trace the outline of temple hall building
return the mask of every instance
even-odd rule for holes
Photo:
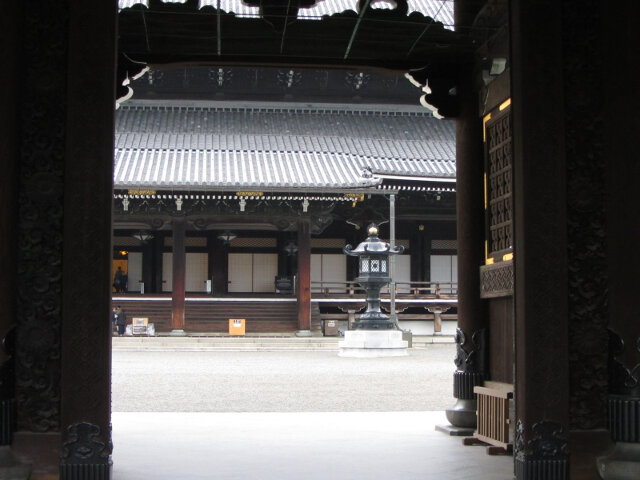
[[[341,72],[299,71],[290,75],[297,78],[298,88],[282,88],[290,73],[267,70],[227,69],[219,78],[217,70],[200,68],[150,74],[132,84],[141,98],[125,101],[117,110],[114,175],[114,270],[124,271],[128,282],[114,299],[132,314],[148,316],[158,330],[225,331],[228,316],[247,318],[247,332],[322,331],[322,317],[346,320],[364,308],[363,292],[354,281],[358,266],[341,251],[347,243],[358,243],[369,224],[381,225],[388,238],[391,220],[395,226],[395,242],[403,245],[408,253],[397,258],[394,275],[403,325],[423,333],[434,331],[425,321],[447,310],[454,320],[457,271],[455,213],[455,123],[435,118],[430,111],[418,105],[388,103],[394,97],[407,102],[416,89],[405,77],[392,77],[384,98],[379,91],[383,78]],[[279,102],[226,100],[234,95],[259,96],[288,98]],[[321,78],[326,88],[311,99],[325,98],[323,103],[302,102]],[[218,100],[188,100],[189,96],[207,97],[207,82]],[[262,77],[259,88],[251,87],[243,78]],[[183,285],[177,304],[173,284]],[[326,103],[326,99],[349,100],[353,103]],[[303,291],[311,291],[311,303],[300,296]],[[187,77],[189,89],[175,87]],[[175,245],[183,245],[183,252],[175,254]],[[220,89],[221,78],[231,86]],[[186,292],[185,312],[179,317]],[[360,77],[360,86],[348,81]],[[387,103],[372,103],[382,97]]]

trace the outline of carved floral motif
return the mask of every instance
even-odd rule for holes
[[[545,420],[534,423],[531,429],[531,438],[525,441],[525,429],[522,420],[518,419],[515,430],[515,434],[514,449],[517,457],[538,460],[551,460],[566,459],[568,452],[568,442],[563,436],[563,427],[559,423]]]
[[[25,64],[21,125],[21,158],[19,184],[20,207],[18,216],[17,287],[18,292],[16,341],[20,346],[15,355],[16,383],[16,399],[19,407],[17,420],[19,429],[41,432],[59,429],[60,401],[60,341],[62,274],[63,165],[65,147],[66,83],[67,45],[66,41],[67,7],[65,1],[56,6],[56,15],[50,15],[50,6],[39,2],[26,2],[23,7],[24,13],[23,33],[24,37],[23,57],[30,59]]]
[[[64,451],[62,459],[62,464],[109,464],[109,456],[112,452],[112,447],[111,443],[107,444],[95,439],[100,436],[101,430],[99,426],[86,422],[81,422],[68,426],[68,433],[70,440],[64,443],[63,447]]]
[[[588,429],[605,427],[607,391],[607,309],[608,273],[606,255],[605,207],[606,173],[603,140],[602,96],[592,94],[602,90],[604,71],[601,64],[604,55],[599,2],[592,0],[584,1],[571,0],[563,4],[562,30],[564,85],[567,210],[567,238],[570,384],[571,428]]]
[[[458,370],[468,372],[485,372],[487,348],[486,350],[487,330],[482,329],[473,333],[471,340],[471,350],[467,351],[464,347],[468,343],[464,332],[459,328],[457,328],[455,337],[456,345],[456,355],[454,362]]]
[[[640,396],[640,364],[630,367],[626,366],[617,358],[623,354],[625,347],[624,341],[613,331],[609,329],[609,393],[613,394],[622,395]],[[640,353],[640,337],[636,342],[636,348]]]

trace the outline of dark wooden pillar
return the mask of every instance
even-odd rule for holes
[[[298,266],[297,289],[298,313],[298,335],[311,335],[310,331],[311,311],[311,257],[310,234],[310,224],[309,220],[305,219],[299,222],[298,229]]]
[[[283,232],[278,232],[276,235],[276,240],[278,260],[278,270],[277,275],[279,277],[288,275],[288,271],[289,257],[283,248],[287,245],[287,235]]]
[[[218,232],[213,231],[208,239],[209,261],[209,274],[212,279],[213,295],[225,295],[228,291],[228,255],[229,247],[222,241],[217,238]]]
[[[420,231],[417,223],[411,223],[410,240],[410,268],[411,270],[410,277],[412,281],[423,281],[424,269],[424,238],[423,231]]]
[[[562,41],[562,5],[554,1],[515,0],[511,3],[512,101],[514,152],[514,182],[515,352],[516,361],[515,384],[516,421],[515,456],[516,479],[568,479],[567,440],[569,420],[569,401],[567,273],[567,237],[565,143]]]
[[[424,225],[425,230],[419,231],[422,248],[421,257],[421,264],[420,281],[430,281],[431,277],[431,260],[432,248],[433,232],[426,230],[430,227]]]
[[[110,477],[111,430],[111,339],[112,329],[110,320],[111,300],[111,234],[113,142],[115,90],[116,24],[117,6],[115,2],[105,2],[95,5],[78,0],[69,1],[67,74],[65,79],[67,112],[64,160],[64,210],[62,336],[60,401],[63,450],[60,467],[61,480],[81,478],[106,478]]]
[[[144,283],[144,293],[146,294],[155,293],[154,276],[154,265],[155,243],[156,237],[153,238],[142,244],[142,280]]]
[[[607,193],[606,218],[606,233],[609,282],[608,286],[609,326],[611,339],[609,356],[608,415],[607,427],[616,446],[606,457],[598,459],[598,469],[603,478],[631,479],[640,477],[640,365],[640,323],[637,318],[640,307],[637,275],[640,270],[640,224],[637,217],[640,206],[638,183],[640,179],[640,164],[636,159],[636,138],[640,128],[638,113],[640,106],[640,91],[626,87],[629,78],[634,78],[639,40],[635,25],[634,4],[626,1],[614,12],[604,11],[606,34],[603,50],[607,53],[602,70],[604,74],[604,149]]]
[[[177,334],[184,334],[185,320],[185,303],[186,261],[185,238],[186,223],[185,219],[181,218],[173,220],[172,224],[173,230],[172,267],[172,333]]]
[[[457,219],[458,267],[458,318],[456,368],[454,375],[454,396],[457,400],[455,406],[447,411],[447,418],[454,427],[471,428],[476,424],[476,402],[473,388],[487,379],[487,365],[485,360],[488,346],[487,337],[488,322],[484,304],[480,298],[480,279],[479,270],[484,261],[484,226],[482,124],[478,116],[476,96],[472,91],[471,69],[461,72],[458,90],[461,104],[461,114],[456,120]]]
[[[153,246],[153,275],[154,293],[163,293],[164,289],[163,278],[163,257],[165,241],[165,235],[159,231],[156,237],[152,238]]]
[[[0,102],[3,106],[4,113],[0,117],[0,162],[4,171],[0,177],[0,273],[0,339],[5,342],[5,348],[0,350],[0,419],[0,446],[11,444],[15,425],[15,395],[14,380],[15,374],[13,352],[6,350],[12,343],[13,334],[8,334],[16,325],[16,281],[17,275],[16,252],[17,243],[16,238],[18,202],[18,182],[20,109],[19,96],[15,94],[19,89],[22,74],[20,53],[21,35],[20,24],[17,20],[22,6],[15,2],[7,6],[0,22],[0,27],[8,43],[0,52],[0,61],[3,66],[0,70]]]

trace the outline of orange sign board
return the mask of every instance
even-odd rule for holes
[[[229,319],[229,335],[245,335],[246,319]]]

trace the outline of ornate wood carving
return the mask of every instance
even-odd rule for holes
[[[18,265],[17,342],[20,346],[16,354],[16,398],[20,407],[17,418],[18,428],[34,432],[56,431],[60,423],[60,342],[62,271],[63,167],[65,142],[66,88],[65,68],[68,50],[66,41],[67,3],[56,4],[56,15],[50,15],[50,5],[36,2],[28,2],[23,5],[24,13],[23,25],[24,45],[23,58],[27,58],[22,86],[21,155],[19,197],[18,241],[17,260]]]
[[[113,446],[100,441],[101,431],[99,426],[86,422],[74,423],[68,427],[68,437],[71,439],[63,444],[64,450],[60,466],[60,480],[75,480],[79,478],[90,480],[109,480],[112,463],[110,456]],[[110,432],[106,437],[111,438]]]
[[[554,480],[567,479],[569,470],[568,453],[568,442],[563,436],[563,427],[559,423],[548,421],[541,421],[532,425],[528,441],[527,432],[521,419],[516,422],[514,447],[515,453],[515,471],[517,480]]]
[[[609,284],[606,254],[605,206],[606,174],[603,143],[602,97],[592,93],[603,89],[603,74],[604,39],[601,32],[600,3],[594,0],[582,1],[570,0],[563,8],[563,48],[565,123],[566,127],[567,230],[569,323],[570,341],[569,345],[571,428],[580,429],[604,428],[605,424],[607,389],[607,293]]]
[[[454,397],[460,399],[475,399],[473,387],[477,385],[481,385],[488,376],[487,368],[488,344],[487,345],[488,332],[485,328],[473,333],[470,346],[463,331],[459,327],[456,331],[456,356],[454,360],[456,367],[454,374]]]
[[[640,364],[633,366],[627,366],[618,358],[623,355],[625,348],[624,340],[613,331],[609,329],[609,355],[608,364],[609,382],[608,380],[609,393],[617,395],[623,395],[640,397]],[[640,353],[640,337],[636,341],[636,349]]]
[[[109,239],[112,233],[111,211],[112,205],[114,98],[113,80],[116,66],[108,60],[115,58],[116,22],[117,5],[112,2],[69,2],[69,15],[64,36],[68,39],[68,55],[62,63],[68,97],[65,102],[64,169],[64,227],[63,304],[60,389],[63,397],[60,414],[62,440],[67,441],[74,431],[67,428],[80,422],[89,422],[100,427],[96,433],[106,445],[110,444],[111,391],[110,386],[111,326],[107,320],[111,309],[112,255]],[[63,459],[61,466],[62,479],[65,463]],[[92,478],[84,473],[82,478]]]
[[[495,264],[480,266],[480,298],[492,298],[509,296],[513,296],[514,280],[514,276],[513,261],[503,261]]]

